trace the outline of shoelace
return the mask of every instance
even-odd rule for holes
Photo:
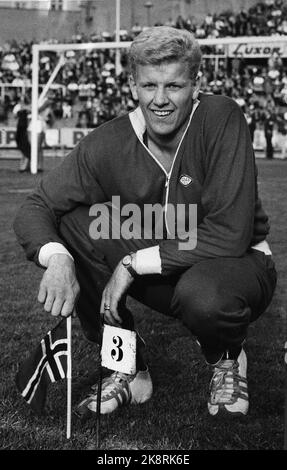
[[[109,401],[111,399],[116,399],[119,405],[123,405],[129,403],[131,399],[131,393],[128,384],[134,377],[133,375],[129,375],[115,371],[111,376],[107,377],[103,380],[102,385],[101,402]],[[91,391],[86,399],[82,401],[74,413],[80,417],[84,416],[88,409],[90,404],[95,402],[95,395],[98,389],[98,385],[96,384],[91,387]]]
[[[115,397],[120,391],[122,382],[128,383],[132,380],[134,376],[115,371],[111,376],[107,377],[103,380],[102,387],[102,400],[109,399]],[[92,395],[96,393],[98,388],[98,384],[94,384],[91,388],[92,391],[90,395]]]
[[[214,404],[224,403],[225,404],[230,404],[234,403],[236,399],[240,397],[246,399],[247,395],[247,388],[245,389],[240,383],[246,384],[247,380],[240,375],[238,370],[239,366],[238,362],[234,360],[225,360],[216,366],[215,371],[212,378],[210,383],[211,395],[211,403]]]

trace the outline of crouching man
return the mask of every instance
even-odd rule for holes
[[[265,311],[272,298],[276,283],[276,272],[266,237],[269,230],[268,220],[258,197],[254,156],[248,128],[244,115],[232,99],[200,93],[199,69],[201,60],[200,47],[190,32],[165,26],[148,28],[136,37],[129,50],[131,94],[138,104],[136,109],[97,128],[84,138],[57,168],[47,174],[33,194],[29,195],[19,211],[15,221],[15,231],[29,258],[45,269],[37,298],[53,316],[70,316],[75,307],[86,337],[93,341],[99,341],[101,313],[106,323],[134,330],[133,314],[126,308],[126,296],[130,295],[153,309],[181,320],[197,340],[207,362],[213,370],[207,408],[212,416],[222,412],[234,415],[246,415],[248,411],[247,360],[243,346],[249,325]],[[113,227],[113,201],[116,196],[121,207],[135,203],[142,215],[147,205],[161,204],[165,216],[162,237],[156,236],[156,220],[147,235],[141,226],[137,236],[130,237],[122,229],[116,238],[111,228],[103,237],[96,237],[91,229],[95,206],[105,208],[107,226]],[[133,375],[115,372],[103,380],[101,413],[108,413],[125,404],[146,402],[152,395],[152,380],[142,353],[142,342],[139,338],[137,353],[137,372]],[[184,225],[191,205],[197,208],[196,228],[189,237],[192,246],[183,249],[177,231],[169,225],[169,210],[179,204],[187,207],[177,225]],[[78,407],[79,413],[96,410],[97,391],[95,387]]]

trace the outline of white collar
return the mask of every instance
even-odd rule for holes
[[[132,126],[136,134],[140,141],[143,141],[143,136],[146,130],[146,124],[144,116],[140,106],[138,106],[135,110],[129,113],[129,118]],[[197,98],[193,104],[192,110],[190,116],[189,123],[188,121],[187,127],[189,126],[193,115],[200,102]]]

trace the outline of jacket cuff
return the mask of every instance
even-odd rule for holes
[[[264,241],[257,243],[258,244],[252,246],[251,248],[256,250],[261,251],[265,253],[265,255],[272,255],[272,253],[269,245],[267,241],[266,240],[262,240]]]
[[[55,254],[65,254],[67,255],[74,260],[74,259],[67,249],[60,243],[56,242],[49,242],[41,247],[39,251],[38,260],[40,265],[47,268],[50,257]]]
[[[159,245],[139,250],[135,254],[135,264],[134,268],[138,275],[152,274],[161,274],[162,270],[162,266],[161,259],[159,252]]]

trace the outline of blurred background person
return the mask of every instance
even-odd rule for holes
[[[267,109],[265,116],[264,125],[264,133],[266,141],[266,158],[269,159],[273,159],[274,153],[274,149],[272,140],[275,121],[275,118],[273,114],[270,109]]]
[[[78,119],[76,125],[77,128],[90,128],[92,127],[91,123],[90,114],[88,111],[81,111],[80,113],[79,111]]]
[[[29,112],[28,109],[22,108],[17,113],[17,123],[15,139],[16,140],[17,148],[21,151],[22,155],[20,162],[19,171],[21,172],[30,171],[31,147],[28,134],[28,126],[29,122],[28,115]]]
[[[47,99],[38,109],[38,117],[36,125],[37,133],[37,142],[38,168],[38,172],[42,172],[44,169],[44,158],[43,149],[45,142],[45,133],[47,129],[52,127],[55,120],[52,108],[52,103]],[[30,141],[31,143],[31,120],[28,127]]]

